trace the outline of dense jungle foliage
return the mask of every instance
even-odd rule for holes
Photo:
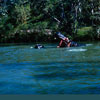
[[[20,43],[24,42],[28,43],[29,42],[53,42],[58,40],[56,39],[55,38],[55,33],[59,31],[63,33],[66,37],[67,36],[72,39],[78,41],[99,40],[100,38],[100,0],[0,0],[0,42],[3,43]]]

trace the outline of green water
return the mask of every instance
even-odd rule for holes
[[[4,46],[0,46],[0,94],[100,94],[100,43],[89,43],[82,47],[59,48],[56,48],[57,44],[44,44],[45,48],[43,49],[37,49],[31,48],[35,46],[33,45],[28,44],[26,45],[16,45]]]

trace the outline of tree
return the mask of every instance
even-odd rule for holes
[[[23,3],[23,0],[19,0],[18,3],[15,4],[15,8],[14,12],[16,16],[16,20],[17,22],[16,23],[18,24],[18,28],[19,27],[23,28],[21,27],[27,28],[28,26],[28,22],[30,18],[30,10],[31,12],[30,6],[30,2],[27,2],[26,4],[25,0],[24,1]]]

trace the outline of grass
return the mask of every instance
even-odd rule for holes
[[[92,27],[85,27],[78,29],[77,35],[79,36],[83,36],[87,35],[93,30]]]
[[[83,27],[77,30],[77,32],[76,37],[75,35],[74,40],[83,41],[95,40],[96,34],[93,29],[93,27]]]

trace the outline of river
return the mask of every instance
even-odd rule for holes
[[[45,48],[43,49],[33,49],[34,45],[29,44],[25,45],[4,45],[0,46],[0,94],[50,94],[100,94],[100,43],[87,43],[86,46],[80,47],[60,48],[56,48],[57,44],[44,44]]]

